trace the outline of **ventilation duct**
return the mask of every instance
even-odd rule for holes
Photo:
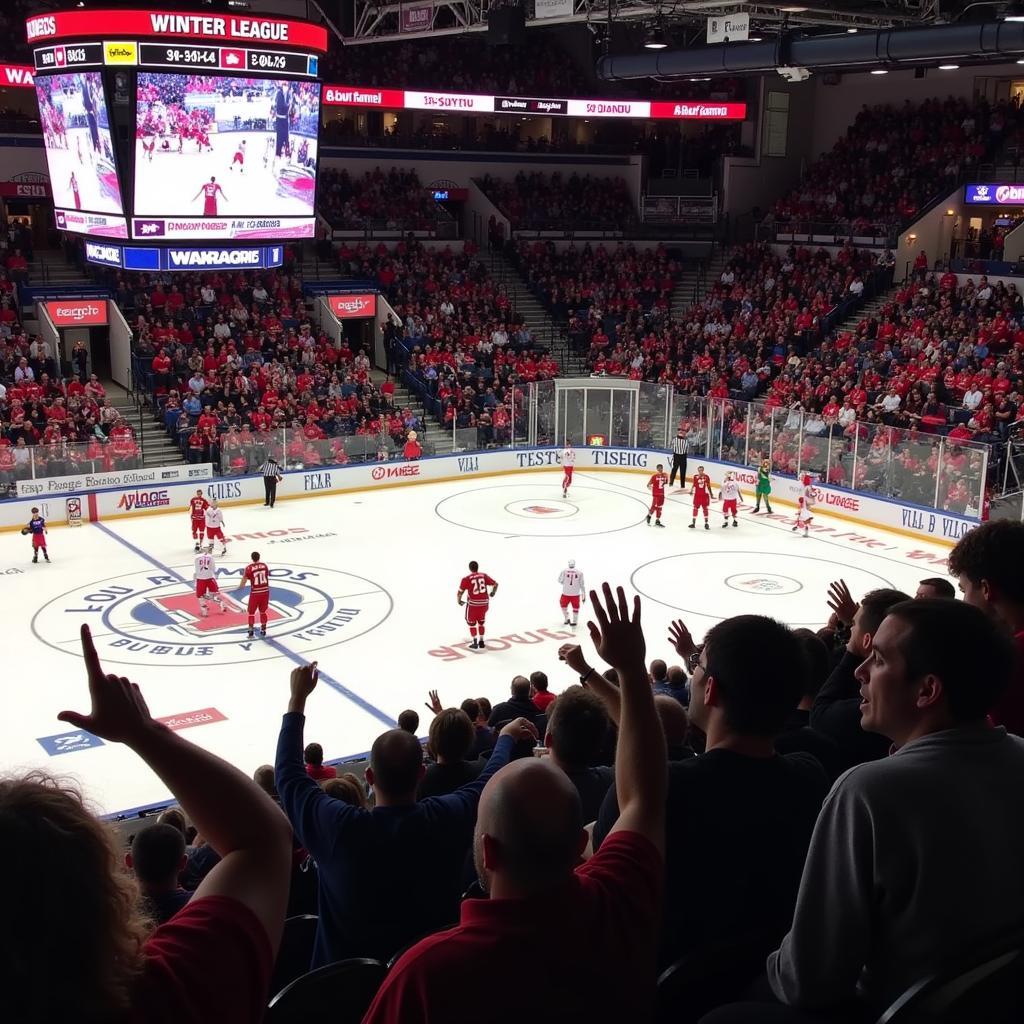
[[[797,38],[781,36],[775,40],[721,44],[692,49],[601,57],[597,65],[598,77],[610,81],[644,78],[768,72],[784,66],[817,69],[852,69],[926,62],[973,61],[992,63],[1001,58],[1016,59],[1024,53],[1024,23],[1000,21],[983,23],[960,23],[925,27]]]

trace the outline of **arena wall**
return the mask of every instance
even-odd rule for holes
[[[285,501],[342,492],[407,486],[423,482],[451,481],[559,468],[560,449],[525,448],[426,458],[417,462],[362,463],[343,467],[321,467],[287,472],[278,488],[278,498]],[[198,485],[227,509],[225,528],[237,535],[230,506],[263,503],[263,479],[256,475],[187,482],[157,482],[50,494],[44,486],[39,495],[0,503],[0,529],[19,529],[28,521],[33,504],[54,526],[66,522],[66,497],[80,497],[83,521],[104,521],[171,512],[183,512]],[[886,529],[917,539],[950,545],[979,523],[977,519],[840,488],[819,486],[816,531],[847,532],[841,527],[831,527],[832,520]],[[638,483],[645,482],[658,462],[670,465],[670,455],[656,450],[609,448],[578,449],[577,472],[622,472],[634,474]],[[752,500],[755,470],[691,456],[688,466],[691,473],[702,463],[717,487],[728,470],[735,471],[746,500]],[[796,505],[797,485],[792,478],[773,477],[772,504],[790,510]],[[272,522],[266,521],[252,537],[274,536]]]

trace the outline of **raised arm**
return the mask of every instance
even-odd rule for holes
[[[665,738],[655,706],[645,663],[646,646],[641,625],[640,598],[634,597],[631,617],[623,589],[618,587],[615,598],[606,582],[603,586],[603,602],[595,590],[590,593],[596,623],[588,621],[588,628],[598,654],[616,669],[620,685],[619,727],[615,763],[616,792],[620,813],[611,831],[633,831],[644,835],[663,855],[664,847],[665,799],[667,783],[667,758]]]
[[[80,627],[92,707],[89,714],[62,710],[59,719],[113,742],[123,743],[137,753],[166,784],[199,831],[222,858],[196,891],[196,899],[213,895],[231,898],[246,906],[261,922],[275,954],[279,944],[287,902],[291,862],[291,831],[281,810],[254,782],[228,763],[153,720],[138,685],[125,678],[104,673],[87,625]]]
[[[587,662],[580,645],[574,644],[564,644],[559,648],[558,657],[579,674],[581,684],[596,694],[604,703],[610,719],[618,728],[620,720],[621,708],[619,687],[610,682]]]

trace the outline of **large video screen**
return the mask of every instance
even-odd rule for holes
[[[138,72],[137,83],[136,138],[133,235],[145,238],[223,237],[236,238],[311,237],[313,233],[320,99],[319,84],[276,79]]]
[[[58,226],[67,226],[68,230],[88,231],[86,213],[116,215],[123,218],[124,211],[111,136],[109,116],[99,72],[40,75],[34,78],[54,203],[58,211],[66,211],[72,223],[62,225],[62,217],[58,215]],[[102,230],[104,226],[118,222],[113,218],[97,217],[98,234],[112,233]]]

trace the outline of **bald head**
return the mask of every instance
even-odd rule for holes
[[[530,681],[526,676],[518,675],[513,678],[511,685],[511,693],[513,698],[521,700],[530,700]]]
[[[654,697],[655,708],[662,725],[668,747],[679,746],[685,743],[688,724],[687,712],[675,698],[666,694],[659,694]]]
[[[517,760],[501,769],[487,782],[480,799],[474,839],[474,856],[478,875],[484,889],[499,898],[524,897],[558,884],[567,878],[576,865],[586,840],[580,800],[576,789],[564,772],[543,760],[530,758]]]
[[[419,741],[415,736],[401,729],[394,729],[379,735],[372,747],[367,778],[378,794],[391,802],[406,799],[415,799],[415,791],[423,771],[423,754]]]

